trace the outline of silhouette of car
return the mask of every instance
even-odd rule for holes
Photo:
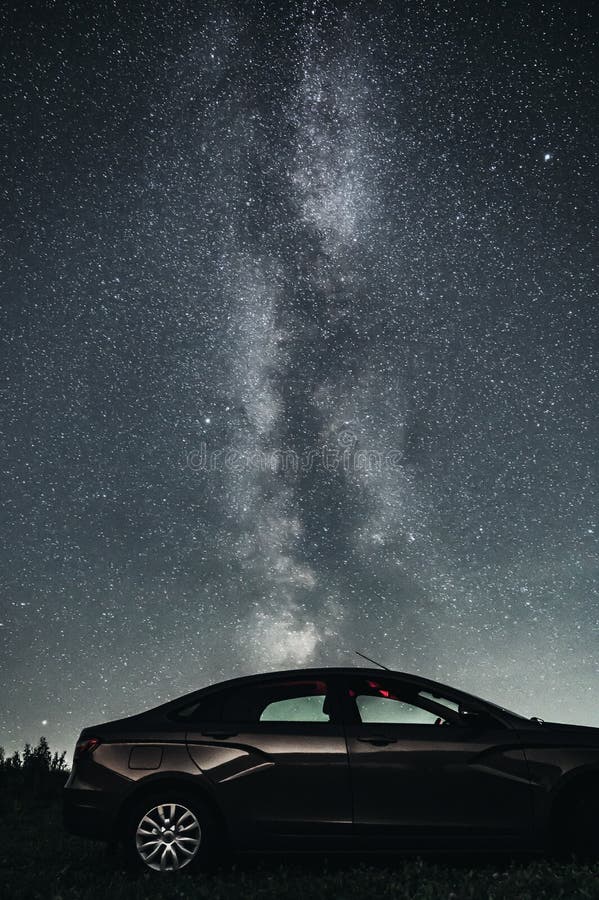
[[[506,850],[543,850],[555,845],[595,855],[599,849],[596,811],[599,804],[599,728],[557,724],[528,719],[487,701],[427,679],[395,671],[361,668],[323,668],[288,671],[245,677],[213,685],[138,715],[84,729],[76,745],[72,772],[64,790],[64,824],[71,833],[122,843],[130,858],[146,869],[170,872],[206,863],[225,846],[242,850]]]

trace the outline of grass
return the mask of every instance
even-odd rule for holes
[[[288,861],[272,856],[233,859],[212,875],[153,876],[149,874],[132,875],[123,866],[120,855],[111,855],[103,845],[70,836],[62,831],[59,805],[55,803],[43,809],[7,809],[0,817],[0,896],[9,900],[139,900],[190,898],[217,900],[349,900],[505,900],[570,900],[577,898],[599,898],[599,867],[543,860],[428,860],[395,858],[305,857]]]

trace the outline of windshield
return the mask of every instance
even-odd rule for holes
[[[509,716],[517,718],[528,722],[528,717],[514,711],[484,698],[479,697],[475,695],[470,695],[474,699],[478,701],[483,703],[490,708],[509,715]]]
[[[445,704],[457,710],[462,705],[467,706],[469,698],[470,699],[483,704],[491,710],[506,714],[512,717],[527,721],[527,717],[514,711],[480,696],[464,692],[460,690],[457,691],[457,700],[449,699],[448,695],[455,693],[453,689],[444,685],[439,684],[434,687],[424,688],[420,689],[419,694],[423,696],[429,696],[433,698],[442,700]]]

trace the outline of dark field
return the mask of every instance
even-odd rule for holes
[[[299,858],[287,861],[274,857],[232,859],[215,873],[152,878],[149,874],[133,875],[126,870],[119,855],[111,855],[104,846],[66,835],[62,831],[59,804],[43,808],[5,811],[0,817],[0,896],[14,900],[37,898],[45,900],[111,900],[153,898],[228,898],[260,898],[266,900],[321,898],[364,898],[395,898],[405,900],[481,900],[507,898],[518,900],[572,900],[576,898],[599,898],[599,867],[531,860],[432,860],[373,858],[357,860],[349,857]]]

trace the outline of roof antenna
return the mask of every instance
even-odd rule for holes
[[[362,658],[374,664],[387,671],[391,671],[391,669],[383,664],[372,659],[363,654],[359,651],[355,650],[356,654]]]

